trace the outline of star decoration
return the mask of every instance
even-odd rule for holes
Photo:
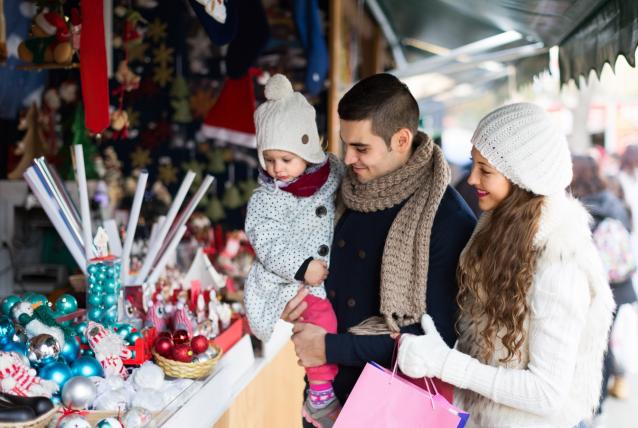
[[[129,128],[133,128],[132,129],[136,128],[139,124],[139,112],[135,110],[134,111],[132,107],[126,108],[126,112],[128,117],[129,124]]]
[[[181,165],[183,171],[191,170],[196,174],[194,179],[193,184],[197,185],[201,182],[204,169],[204,165],[200,162],[194,159],[187,162],[183,162]]]
[[[177,168],[170,164],[164,164],[159,167],[158,172],[160,180],[167,186],[177,181]]]
[[[174,59],[172,55],[175,49],[167,47],[163,42],[159,47],[153,50],[154,60],[155,64],[165,64],[172,63]]]
[[[157,83],[159,86],[164,87],[172,80],[172,68],[170,68],[165,64],[161,64],[153,70],[154,74],[153,75],[153,81]]]
[[[166,37],[167,24],[162,22],[158,17],[154,21],[149,24],[147,31],[147,36],[155,42],[157,42]]]
[[[200,89],[202,88],[196,90],[194,94],[190,98],[190,106],[192,111],[195,118],[205,118],[208,113],[210,109],[215,103],[215,99],[212,95],[212,91],[209,89]]]
[[[135,44],[131,43],[127,43],[126,45],[127,59],[129,63],[136,62],[136,61],[143,62],[145,57],[146,51],[149,45],[146,43],[139,43]]]
[[[206,35],[203,29],[199,28],[195,35],[187,39],[187,42],[189,46],[189,57],[192,58],[206,59],[212,57],[212,53],[211,52],[212,46],[210,38]]]
[[[150,155],[150,151],[139,147],[138,146],[131,155],[131,161],[133,168],[146,168],[151,162]]]

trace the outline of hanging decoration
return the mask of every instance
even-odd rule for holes
[[[32,104],[23,120],[20,122],[19,129],[26,130],[26,133],[16,149],[14,154],[22,156],[16,168],[7,175],[10,180],[16,180],[21,179],[24,172],[30,165],[32,160],[38,157],[48,155],[46,141],[39,120],[39,111],[36,105]]]
[[[34,17],[29,38],[20,43],[18,47],[18,57],[24,62],[41,66],[54,65],[63,65],[67,66],[71,64],[74,52],[71,40],[71,30],[68,25],[64,16],[57,12],[42,10]]]

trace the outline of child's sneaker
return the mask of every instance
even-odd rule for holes
[[[339,402],[336,398],[334,400],[324,407],[319,409],[313,407],[309,398],[307,398],[302,409],[302,414],[308,423],[310,423],[317,428],[331,428],[335,422],[341,410],[341,406]]]

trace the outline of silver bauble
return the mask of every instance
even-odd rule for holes
[[[205,352],[198,354],[192,358],[194,363],[198,363],[207,361],[211,359],[211,356]]]
[[[35,336],[29,341],[28,354],[27,356],[32,363],[38,365],[44,365],[57,360],[61,350],[59,342],[52,336],[48,334],[41,334],[36,336]]]
[[[28,340],[28,337],[24,327],[23,326],[19,324],[15,324],[14,327],[15,331],[13,335],[12,340],[13,342],[24,343],[26,344]]]
[[[141,428],[151,421],[152,415],[147,409],[139,407],[133,407],[126,413],[122,419],[123,425],[127,428]]]
[[[88,408],[92,404],[96,397],[97,393],[97,389],[93,381],[86,377],[80,376],[76,376],[69,379],[62,388],[61,397],[63,403],[66,407],[78,410],[83,410]]]

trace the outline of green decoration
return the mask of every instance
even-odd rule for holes
[[[226,166],[225,162],[223,158],[223,151],[220,149],[215,149],[208,152],[206,155],[208,159],[208,170],[214,174],[221,174],[225,172]]]
[[[174,112],[173,117],[173,121],[179,123],[190,123],[193,119],[190,110],[189,94],[190,94],[187,82],[182,75],[178,75],[174,80],[170,90],[171,102]]]
[[[97,179],[98,175],[95,169],[94,160],[98,155],[97,147],[91,139],[85,125],[85,118],[83,104],[79,102],[76,108],[73,121],[71,128],[73,135],[71,145],[65,152],[65,161],[63,165],[64,176],[68,179],[75,179],[71,158],[71,148],[78,144],[82,146],[84,154],[86,179]]]
[[[212,197],[206,208],[206,216],[212,221],[210,222],[216,223],[224,219],[226,216],[223,206],[219,199],[216,197]]]
[[[238,184],[241,191],[243,200],[244,200],[244,203],[247,203],[252,195],[254,191],[258,186],[258,183],[252,178],[250,178]]]
[[[223,204],[225,208],[232,209],[236,209],[245,204],[240,193],[237,187],[233,184],[229,185],[224,192],[223,200]]]

